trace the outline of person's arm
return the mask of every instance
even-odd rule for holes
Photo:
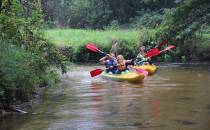
[[[125,64],[126,63],[128,65],[135,65],[135,64],[134,60],[136,59],[131,59],[133,60],[126,60]]]
[[[102,64],[105,64],[107,57],[108,56],[103,56],[105,57],[103,57],[98,61]]]
[[[143,63],[148,61],[148,59],[147,58],[143,58],[142,60],[137,62],[138,65],[142,65]]]
[[[133,61],[131,60],[126,60],[126,63],[131,63]]]

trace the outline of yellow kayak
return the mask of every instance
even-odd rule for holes
[[[109,74],[104,71],[102,74],[102,77],[114,80],[121,81],[136,82],[142,82],[145,77],[144,74],[138,74],[133,72],[129,72],[124,74]]]
[[[140,66],[134,66],[134,68],[138,69],[142,69],[147,71],[149,76],[150,75],[151,75],[155,73],[157,69],[156,65],[144,65]]]

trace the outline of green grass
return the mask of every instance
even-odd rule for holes
[[[103,31],[95,30],[91,30],[73,29],[54,29],[50,30],[46,30],[45,33],[45,37],[55,44],[55,45],[62,46],[73,46],[75,47],[82,44],[83,45],[90,42],[102,45],[108,45],[109,42],[110,44],[112,40],[125,40],[132,43],[138,43],[139,41],[140,35],[142,35],[142,32],[137,30],[118,30],[120,31],[110,30]]]
[[[210,33],[205,33],[203,34],[202,34],[204,38],[210,39]]]

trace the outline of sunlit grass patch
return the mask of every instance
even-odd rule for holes
[[[45,33],[46,38],[50,40],[53,43],[59,46],[74,46],[83,45],[90,42],[95,43],[102,45],[111,43],[112,40],[125,40],[132,43],[137,43],[141,34],[141,31],[137,30],[108,30],[104,31],[98,30],[91,30],[73,29],[53,29],[51,30],[46,30]]]

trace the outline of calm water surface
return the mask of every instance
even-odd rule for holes
[[[56,87],[48,89],[46,93],[43,97],[43,101],[32,110],[33,114],[8,117],[0,121],[0,130],[122,130],[188,130],[210,130],[210,64],[165,64],[163,65],[158,65],[159,69],[155,75],[146,78],[143,83],[137,84],[133,84],[125,82],[117,82],[101,78],[100,76],[92,79],[89,75],[89,71],[96,68],[95,66],[80,66],[76,68],[62,77],[62,82]]]

